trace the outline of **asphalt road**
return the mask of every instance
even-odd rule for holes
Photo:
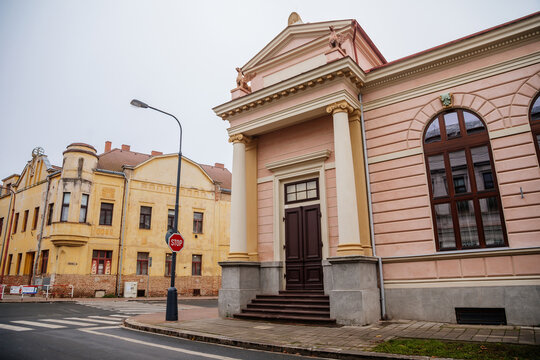
[[[71,303],[0,303],[0,359],[93,359],[189,359],[197,360],[202,359],[229,360],[237,359],[272,360],[283,359],[298,360],[311,358],[228,347],[163,336],[130,330],[120,327],[121,320],[127,315],[112,311]]]

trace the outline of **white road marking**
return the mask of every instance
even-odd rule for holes
[[[112,321],[120,321],[123,319],[114,318],[116,317],[106,316],[87,316],[90,318],[98,319],[102,319]]]
[[[83,321],[88,322],[105,324],[114,325],[116,325],[120,322],[116,321],[101,320],[97,319],[85,318],[70,317],[65,319],[72,320]]]
[[[127,318],[131,316],[127,315],[120,315],[114,314],[116,315],[110,315],[114,317]]]
[[[204,353],[165,345],[157,344],[125,337],[106,333],[96,332],[95,330],[109,329],[114,327],[99,327],[95,328],[91,328],[79,329],[77,330],[97,335],[105,336],[125,341],[139,344],[149,346],[155,347],[167,350],[188,354],[201,357],[206,358],[221,360],[240,360],[240,359],[217,355]]]
[[[84,326],[92,326],[96,324],[92,323],[91,323],[68,320],[58,319],[42,319],[41,321],[53,322],[63,324],[69,325]]]
[[[65,328],[65,326],[59,325],[50,324],[32,321],[19,320],[17,321],[10,321],[13,323],[25,325],[42,327],[54,329]]]
[[[0,324],[0,329],[12,330],[13,331],[25,331],[32,330],[34,329],[28,328],[17,326],[5,324]]]

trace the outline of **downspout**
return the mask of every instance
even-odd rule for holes
[[[121,227],[120,234],[119,252],[118,257],[117,280],[115,292],[118,297],[119,295],[119,291],[121,286],[122,276],[122,272],[123,250],[124,246],[125,226],[127,210],[128,200],[129,180],[123,171],[122,173],[124,180],[124,191],[122,203]]]
[[[0,280],[0,283],[3,283],[5,267],[7,259],[7,254],[9,247],[9,242],[11,234],[11,230],[15,207],[15,201],[16,193],[12,189],[8,189],[11,191],[10,200],[10,205],[8,211],[8,220],[9,226],[6,226],[6,229],[4,233],[4,237],[2,245],[2,251],[0,255],[2,255],[1,264],[2,262],[2,268]],[[10,217],[10,211],[11,213],[11,220]],[[6,237],[7,239],[7,245],[6,242]],[[5,247],[5,252],[3,251]]]
[[[377,258],[378,262],[378,267],[380,287],[381,319],[385,320],[387,319],[386,308],[386,304],[384,286],[384,282],[381,257],[378,257],[376,254],[374,231],[373,216],[372,201],[368,160],[364,120],[363,109],[362,94],[359,94],[358,97],[360,104],[361,118],[362,138],[364,154],[364,159],[366,176],[366,180],[368,196],[368,205],[370,228],[370,233],[372,250],[373,256]]]
[[[34,262],[32,273],[31,272],[30,284],[33,284],[35,274],[36,274],[38,264],[40,256],[41,246],[44,226],[47,209],[48,199],[50,188],[50,178],[59,172],[54,173],[47,176],[47,188],[44,202],[42,218],[38,240],[36,255]]]

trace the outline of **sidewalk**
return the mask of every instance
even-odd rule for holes
[[[121,297],[109,298],[101,297],[103,298],[87,297],[80,298],[60,297],[51,297],[47,298],[43,296],[37,296],[25,295],[21,300],[21,295],[5,295],[3,300],[0,300],[0,303],[40,303],[63,302],[86,302],[119,301],[127,301],[150,302],[165,302],[167,298],[166,297],[149,297],[125,298]],[[179,296],[178,301],[185,299],[217,299],[217,296]]]
[[[321,357],[347,359],[426,359],[430,357],[408,356],[369,352],[378,343],[394,338],[419,338],[482,342],[501,342],[521,344],[540,345],[540,327],[462,325],[415,321],[390,321],[364,326],[323,327],[321,326],[297,325],[219,318],[216,308],[179,310],[179,322],[167,322],[163,313],[141,315],[126,319],[123,324],[129,328],[195,340],[253,349]]]

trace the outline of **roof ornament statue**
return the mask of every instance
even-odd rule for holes
[[[44,149],[41,147],[37,147],[32,150],[32,158],[35,158],[44,154]]]
[[[254,73],[244,74],[242,68],[236,67],[236,71],[238,72],[236,80],[237,85],[237,89],[238,88],[242,89],[248,92],[251,92],[251,88],[248,84],[248,82],[252,80],[255,77],[256,73]]]
[[[337,48],[343,50],[342,46],[341,46],[344,40],[341,34],[337,34],[334,28],[334,26],[329,26],[330,31],[329,40],[329,44],[331,48]]]
[[[288,26],[298,24],[303,24],[303,22],[298,13],[294,12],[292,12],[289,17],[288,20]]]

